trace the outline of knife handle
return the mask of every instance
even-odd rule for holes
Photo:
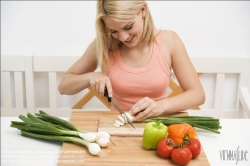
[[[111,98],[109,96],[107,88],[105,87],[104,93],[104,97],[106,97],[109,103],[110,101],[111,103]]]

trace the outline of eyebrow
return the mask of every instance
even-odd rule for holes
[[[134,21],[130,21],[130,22],[126,24],[123,28],[125,28],[131,24],[135,22]],[[114,30],[113,30],[107,27],[110,31],[116,31]]]

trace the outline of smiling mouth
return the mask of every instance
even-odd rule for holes
[[[132,41],[133,37],[134,38],[134,36],[132,37],[128,40],[124,41],[126,42],[128,42]]]

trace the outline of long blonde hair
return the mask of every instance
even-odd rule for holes
[[[142,5],[145,5],[146,9],[146,14],[143,20],[144,27],[143,28],[143,32],[141,37],[142,45],[149,44],[153,42],[155,38],[154,31],[154,23],[150,12],[147,3],[144,1],[140,1],[136,0],[132,1],[114,0],[98,0],[97,4],[96,27],[96,42],[98,66],[102,67],[101,68],[101,71],[104,72],[106,65],[110,63],[109,54],[110,51],[114,51],[119,48],[120,42],[119,40],[112,37],[105,25],[102,18],[106,16],[108,16],[116,20],[117,21],[121,21],[128,20],[139,14]]]

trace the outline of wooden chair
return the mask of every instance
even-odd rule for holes
[[[33,82],[32,61],[32,57],[30,56],[1,56],[1,92],[2,90],[1,96],[2,100],[1,109],[1,116],[17,116],[21,114],[27,114],[27,112],[35,113],[34,112],[34,87]]]
[[[80,99],[72,108],[73,109],[80,109],[87,103],[95,96],[96,97],[108,108],[112,107],[111,106],[111,102],[110,104],[106,98],[101,96],[90,86],[89,88],[88,86],[89,92]]]
[[[242,117],[245,113],[250,119],[250,109],[249,102],[246,100],[250,101],[249,92],[247,86],[247,81],[249,70],[250,62],[249,58],[239,57],[241,58],[232,58],[202,57],[191,57],[191,60],[197,72],[199,77],[204,74],[212,74],[216,75],[214,95],[214,104],[213,108],[203,108],[202,107],[202,111],[198,111],[198,112],[194,110],[201,110],[200,106],[198,106],[186,111],[188,111],[190,115],[204,115],[229,118],[234,117]],[[237,74],[238,80],[238,84],[235,88],[237,89],[236,98],[236,108],[228,110],[223,108],[223,100],[225,81],[227,74]],[[110,108],[110,103],[107,102],[106,98],[100,96],[89,86],[89,92],[78,101],[72,108],[82,108],[91,98],[96,97],[107,107]],[[175,83],[172,78],[170,81],[169,88],[173,90],[168,97],[171,97],[179,94],[183,92],[180,86]]]

